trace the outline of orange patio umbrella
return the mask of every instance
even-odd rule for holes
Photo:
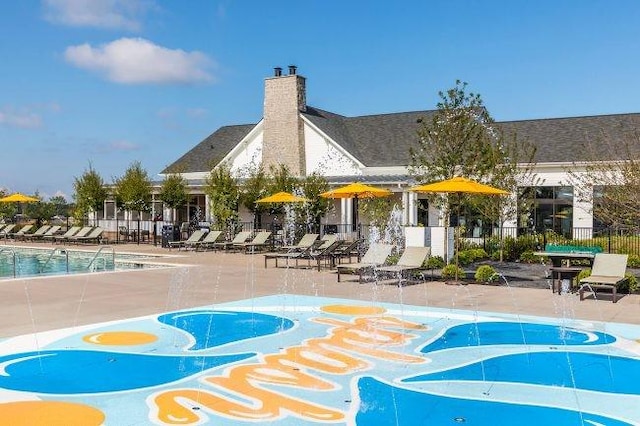
[[[0,202],[7,203],[18,203],[21,207],[21,213],[24,214],[24,208],[21,203],[32,202],[36,202],[41,201],[37,198],[28,196],[18,192],[8,196],[0,198]]]
[[[410,191],[426,193],[457,193],[460,198],[462,194],[506,195],[509,195],[509,192],[504,190],[480,183],[463,177],[458,176],[453,178],[428,184],[420,185],[410,188]],[[457,247],[458,240],[456,240],[456,254],[455,258],[456,262],[455,278],[456,284],[458,281],[458,270],[459,266],[458,245]],[[460,213],[460,203],[458,203],[458,218]],[[445,242],[448,240],[445,235]],[[449,225],[445,223],[445,228]]]

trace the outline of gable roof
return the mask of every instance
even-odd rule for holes
[[[418,139],[419,119],[429,119],[436,111],[432,110],[349,117],[308,106],[303,116],[352,155],[368,167],[405,166],[411,163],[409,148],[417,145]],[[495,123],[507,134],[514,134],[521,140],[525,140],[537,147],[535,161],[539,163],[586,161],[590,159],[583,143],[605,137],[610,141],[628,140],[630,132],[640,131],[640,113],[525,120]],[[167,174],[174,166],[185,172],[200,172],[210,170],[212,164],[217,164],[254,128],[255,124],[222,127],[201,142],[162,172]],[[600,149],[599,158],[612,160],[624,158],[624,150],[612,150],[610,144],[590,144]],[[640,154],[640,144],[636,144],[638,154]]]
[[[163,170],[161,173],[166,174],[174,170],[184,173],[209,171],[216,164],[220,162],[256,125],[254,124],[239,125],[225,126],[218,129],[181,157]]]

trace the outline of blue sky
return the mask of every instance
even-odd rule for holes
[[[625,1],[423,0],[395,2],[366,1],[94,0],[24,0],[3,2],[0,15],[0,188],[49,196],[63,193],[71,200],[73,180],[91,165],[109,182],[121,175],[133,161],[140,161],[152,177],[222,125],[256,123],[262,116],[263,82],[275,66],[298,65],[298,72],[307,78],[307,104],[349,116],[432,109],[438,101],[437,92],[452,87],[457,79],[469,82],[469,90],[481,94],[490,113],[498,120],[509,120],[640,112],[640,55],[640,1]]]

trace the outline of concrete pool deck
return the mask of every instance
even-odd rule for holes
[[[113,245],[117,253],[143,253],[163,256],[157,263],[176,265],[180,267],[107,273],[4,280],[0,281],[2,296],[0,303],[0,338],[141,316],[285,293],[429,307],[589,320],[607,322],[640,324],[640,295],[625,295],[614,305],[606,296],[599,300],[588,299],[581,302],[577,294],[558,296],[548,289],[479,285],[453,286],[434,281],[401,287],[388,284],[360,283],[349,280],[338,283],[335,271],[306,269],[264,267],[264,256],[260,254],[180,251],[146,245]],[[95,250],[98,246],[73,246],[72,249]],[[47,245],[35,244],[39,249]],[[14,243],[23,247],[29,244]]]

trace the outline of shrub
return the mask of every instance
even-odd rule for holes
[[[473,252],[473,250],[463,250],[465,251],[460,251],[458,254],[458,260],[459,264],[464,266],[468,265],[474,261],[475,260]]]
[[[477,268],[474,276],[476,281],[486,283],[493,281],[497,278],[497,272],[492,266],[488,265],[482,265]]]
[[[482,248],[477,248],[472,250],[474,258],[474,261],[485,259],[486,259],[489,257],[486,251]]]
[[[591,270],[590,268],[586,268],[584,269],[578,273],[577,278],[577,282],[580,283],[580,280],[587,277],[591,275]]]
[[[627,265],[628,267],[633,268],[640,268],[640,257],[639,255],[631,254],[628,256]]]
[[[430,256],[423,264],[423,266],[428,269],[440,269],[444,267],[445,263],[444,259],[440,256]]]
[[[527,250],[521,254],[519,260],[524,263],[538,263],[539,261],[539,256],[535,256],[533,251],[531,250]]]
[[[464,270],[458,266],[454,264],[449,264],[444,267],[442,271],[442,277],[446,279],[455,278],[456,278],[456,274],[459,279],[464,279],[466,276]],[[456,268],[457,270],[457,275],[456,272]]]
[[[637,291],[638,287],[638,280],[636,276],[631,273],[627,272],[625,275],[625,280],[618,284],[617,291],[621,293],[633,293]]]

